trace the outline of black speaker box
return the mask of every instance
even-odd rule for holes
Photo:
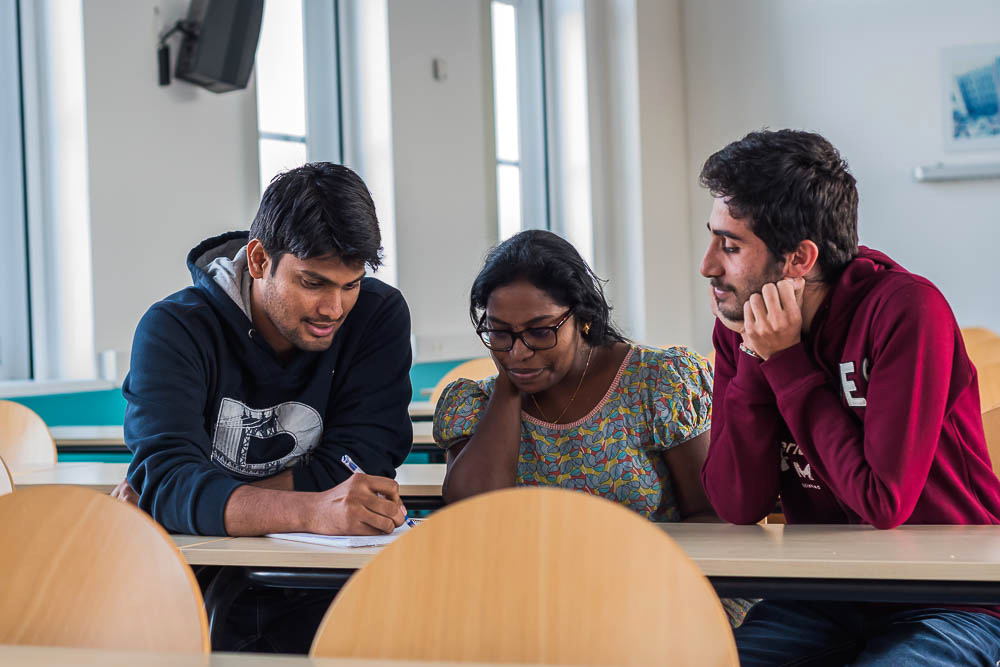
[[[175,77],[217,92],[223,92],[245,88],[252,70],[262,21],[263,0],[192,0],[186,21],[192,30],[184,35],[175,68]]]

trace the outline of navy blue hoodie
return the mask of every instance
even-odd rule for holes
[[[409,311],[399,291],[375,279],[363,278],[356,304],[335,335],[331,348],[322,352],[297,351],[284,365],[254,328],[248,315],[249,277],[245,272],[247,232],[232,232],[201,242],[186,259],[195,284],[153,305],[139,322],[133,342],[130,371],[122,387],[126,400],[125,441],[134,456],[128,471],[128,482],[140,495],[139,506],[171,532],[224,536],[224,509],[231,493],[240,485],[277,474],[291,466],[296,491],[322,491],[337,485],[350,474],[339,460],[347,452],[366,473],[392,478],[413,444],[409,417],[411,348]]]

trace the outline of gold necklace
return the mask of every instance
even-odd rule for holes
[[[557,425],[574,401],[577,394],[586,376],[592,356],[594,347],[591,347],[585,367],[585,369],[572,395],[570,400],[556,419],[550,422],[545,415],[533,393],[531,396],[533,403],[544,421]]]

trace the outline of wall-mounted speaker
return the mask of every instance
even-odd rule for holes
[[[192,0],[185,23],[186,27],[175,67],[175,77],[203,87],[215,92],[223,92],[245,88],[252,70],[260,32],[263,10],[263,0]]]

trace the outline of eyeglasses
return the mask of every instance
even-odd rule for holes
[[[486,317],[485,312],[477,328],[477,333],[487,347],[494,351],[510,351],[518,339],[530,350],[537,351],[551,349],[557,345],[557,331],[569,318],[572,313],[572,308],[555,325],[542,327],[530,327],[518,332],[502,329],[489,329],[483,327]]]

